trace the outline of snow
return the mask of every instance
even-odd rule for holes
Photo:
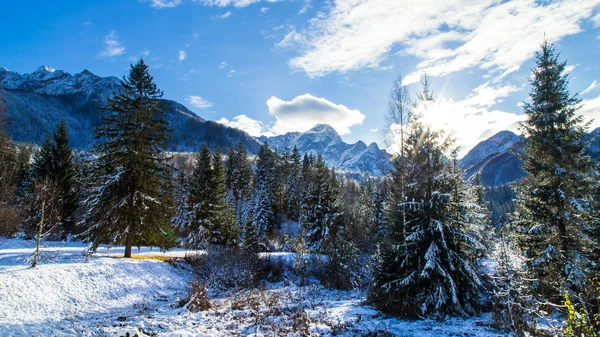
[[[141,336],[301,336],[298,330],[304,329],[313,336],[355,336],[370,332],[388,332],[403,336],[504,336],[488,326],[491,318],[489,314],[467,319],[451,318],[441,322],[432,320],[405,321],[385,316],[364,302],[366,295],[363,291],[338,291],[325,289],[313,280],[311,285],[299,287],[292,282],[267,283],[258,290],[221,292],[209,291],[212,308],[207,311],[194,313],[183,307],[181,299],[186,297],[193,274],[189,266],[183,262],[168,263],[150,259],[123,259],[115,256],[122,253],[124,247],[100,247],[97,254],[85,259],[85,244],[77,242],[44,242],[39,268],[29,268],[29,258],[33,253],[34,241],[0,238],[0,336],[122,336],[127,332]],[[180,248],[164,254],[155,249],[143,247],[133,255],[182,257],[189,253]],[[294,257],[289,253],[276,253],[272,258],[288,260]]]

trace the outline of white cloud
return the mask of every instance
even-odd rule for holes
[[[116,40],[116,32],[113,30],[104,37],[104,41],[105,47],[103,51],[101,51],[99,55],[105,57],[112,57],[124,54],[125,49],[120,42]]]
[[[292,30],[276,45],[282,48],[289,48],[293,47],[297,45],[301,45],[304,41],[304,37],[300,34],[292,27]]]
[[[232,13],[229,11],[226,12],[222,15],[219,17],[222,19],[228,18]]]
[[[414,72],[405,77],[405,84],[417,82],[423,72],[438,77],[472,67],[478,67],[499,76],[504,76],[519,69],[522,64],[533,56],[544,37],[554,41],[582,31],[581,23],[595,13],[600,0],[537,1],[533,0],[498,1],[494,0],[406,0],[400,1],[378,0],[336,0],[328,11],[319,13],[311,22],[310,27],[301,33],[307,43],[302,45],[301,54],[290,61],[290,67],[305,71],[309,76],[317,77],[333,72],[343,72],[370,67],[378,68],[394,48],[399,48],[401,54],[416,56],[421,60]]]
[[[598,84],[596,80],[594,80],[587,88],[580,93],[581,95],[585,95],[597,89],[598,88]]]
[[[178,59],[180,62],[186,59],[187,55],[187,54],[184,50],[180,50],[178,55]]]
[[[261,13],[267,13],[269,11],[269,7],[261,7],[261,10],[260,8]]]
[[[586,121],[593,120],[592,125],[591,123],[591,128],[596,128],[600,127],[600,96],[595,98],[582,101],[582,108],[577,112],[582,115],[583,115]]]
[[[375,129],[370,129],[369,132],[377,132],[380,130],[377,128],[373,128]]]
[[[188,96],[186,99],[187,103],[195,107],[200,109],[204,109],[212,107],[213,105],[211,102],[199,96],[195,96],[191,95],[193,96]]]
[[[304,3],[302,7],[299,11],[298,14],[305,14],[311,6],[311,0],[304,0]]]
[[[151,7],[160,9],[163,8],[170,8],[178,6],[181,2],[181,0],[144,0],[144,2],[149,2]]]
[[[567,65],[563,71],[564,74],[570,74],[576,67],[580,65],[579,63],[577,64],[571,65]]]
[[[260,2],[264,0],[198,0],[205,5],[210,6],[214,6],[223,7],[232,6],[240,8],[248,6],[252,4]],[[270,2],[271,3],[280,1],[278,0],[266,0],[266,2]]]
[[[235,117],[230,121],[224,117],[216,121],[216,122],[224,125],[242,130],[246,132],[250,135],[256,137],[263,135],[272,136],[273,134],[266,130],[262,122],[252,119],[243,114]]]
[[[457,140],[456,144],[461,146],[460,156],[464,154],[479,142],[503,130],[510,130],[518,133],[519,122],[523,120],[524,115],[513,112],[503,111],[491,108],[496,104],[500,102],[506,97],[519,89],[511,85],[491,86],[489,81],[476,88],[470,95],[461,100],[455,100],[448,98],[439,98],[425,106],[421,105],[416,107],[415,111],[423,116],[423,121],[437,130],[445,130],[453,133]],[[391,151],[397,151],[396,147],[392,146]]]
[[[351,126],[360,124],[364,121],[365,117],[360,111],[350,109],[343,105],[333,103],[323,98],[315,97],[309,94],[294,97],[291,101],[284,101],[274,96],[269,99],[266,103],[270,114],[277,119],[271,130],[275,134],[283,134],[288,132],[297,131],[303,132],[308,130],[316,124],[330,124],[340,135],[349,134]]]

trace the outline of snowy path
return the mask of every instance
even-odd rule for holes
[[[427,321],[402,321],[384,316],[374,309],[363,304],[364,293],[353,291],[331,291],[318,286],[298,287],[293,285],[271,284],[261,291],[213,295],[213,307],[206,312],[192,313],[178,304],[187,294],[187,288],[192,275],[185,265],[178,267],[157,260],[134,260],[108,257],[104,254],[121,254],[122,248],[102,249],[87,262],[84,255],[85,246],[80,243],[46,243],[39,268],[32,269],[27,266],[33,250],[33,241],[0,238],[0,336],[121,336],[128,332],[149,336],[353,336],[385,331],[398,336],[432,337],[437,336],[503,336],[489,327],[489,316],[476,317],[467,320],[451,319],[445,322]],[[137,253],[145,255],[162,255],[158,251],[144,248]],[[175,249],[166,256],[183,256],[187,252]],[[287,259],[289,254],[279,254],[278,258]]]

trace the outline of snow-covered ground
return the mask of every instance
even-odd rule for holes
[[[102,247],[89,260],[84,256],[85,245],[80,243],[45,243],[38,268],[28,268],[35,242],[16,239],[0,238],[0,336],[124,336],[127,332],[144,336],[359,336],[369,333],[374,336],[503,336],[489,327],[489,315],[467,319],[452,318],[444,322],[432,321],[403,321],[387,317],[363,303],[366,295],[359,291],[331,291],[317,285],[298,287],[292,283],[266,284],[261,290],[221,293],[211,292],[212,309],[194,314],[181,306],[188,293],[188,286],[194,274],[185,263],[168,263],[151,259],[128,259],[116,258],[116,254],[122,254],[123,247],[109,249]],[[137,254],[152,255],[185,256],[186,250],[175,250],[164,254],[155,249],[142,248]],[[288,259],[288,254],[280,254],[279,258]]]

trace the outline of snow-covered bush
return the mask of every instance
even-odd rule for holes
[[[211,303],[208,297],[208,291],[205,282],[200,281],[199,279],[195,279],[195,280],[191,282],[188,295],[185,306],[187,309],[193,312],[203,311],[207,310],[211,308]]]

